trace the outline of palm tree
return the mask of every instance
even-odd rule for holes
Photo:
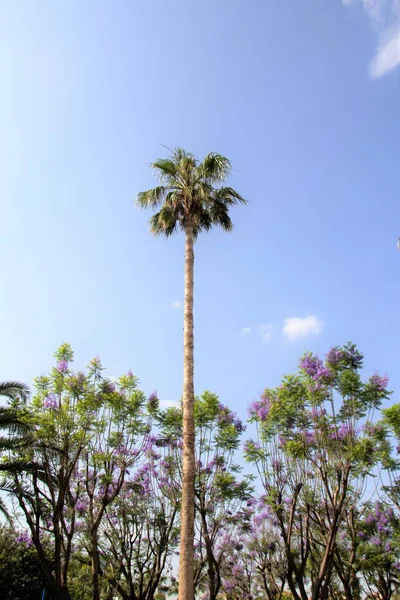
[[[29,389],[25,384],[18,382],[0,382],[0,395],[11,401],[11,406],[0,407],[0,431],[5,431],[7,435],[0,435],[0,453],[6,451],[10,451],[27,442],[27,434],[29,426],[20,420],[20,412],[17,407],[21,402],[25,402],[29,396]],[[5,461],[0,464],[0,470],[3,472],[19,471],[24,468],[24,463],[13,461]],[[6,506],[2,498],[0,498],[0,513],[10,519]],[[4,482],[0,482],[0,490],[8,492],[10,487]]]
[[[214,226],[220,226],[226,231],[231,231],[233,227],[229,212],[230,207],[239,203],[245,204],[246,200],[232,188],[217,185],[225,181],[231,171],[231,163],[227,158],[216,153],[210,153],[199,163],[193,155],[177,147],[168,158],[157,159],[152,165],[158,176],[161,185],[138,194],[135,203],[141,208],[159,209],[149,220],[151,232],[156,235],[170,236],[181,228],[185,234],[185,286],[184,309],[184,371],[183,394],[183,467],[179,577],[179,600],[193,600],[194,516],[195,443],[194,408],[194,347],[193,324],[194,242],[201,232],[210,230]]]

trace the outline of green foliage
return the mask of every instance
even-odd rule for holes
[[[16,542],[17,533],[10,527],[0,526],[0,598],[3,600],[40,600],[46,584],[42,574],[36,550],[34,547],[30,546],[23,542]],[[51,595],[47,594],[46,599],[51,600]]]
[[[400,403],[397,403],[388,408],[382,410],[383,418],[383,423],[390,427],[394,434],[396,438],[400,440]]]

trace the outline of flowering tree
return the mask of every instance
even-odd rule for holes
[[[221,569],[224,590],[227,598],[247,599],[251,600],[260,597],[270,600],[280,600],[283,596],[284,592],[286,569],[286,562],[283,545],[280,536],[279,531],[274,524],[274,517],[270,510],[266,507],[263,498],[259,502],[254,498],[250,498],[238,514],[238,518],[229,532],[225,532],[220,542],[223,552],[223,558]]]
[[[102,377],[102,368],[98,358],[90,362],[87,373],[73,373],[70,368],[74,353],[68,344],[64,344],[55,353],[57,364],[50,375],[36,379],[36,394],[24,418],[33,428],[31,447],[15,449],[15,457],[39,465],[35,471],[11,475],[8,483],[26,520],[33,543],[36,548],[50,591],[60,600],[69,600],[68,575],[75,540],[85,531],[91,566],[93,595],[93,600],[100,599],[100,563],[98,533],[108,508],[115,500],[123,485],[127,471],[140,454],[150,427],[149,420],[144,411],[146,397],[137,387],[137,379],[130,373],[120,378],[115,384]],[[53,545],[53,559],[49,560],[42,541],[49,538]]]
[[[123,600],[153,600],[164,582],[166,571],[172,571],[171,558],[178,542],[179,530],[177,526],[177,516],[180,498],[180,491],[173,481],[172,474],[175,468],[171,461],[166,456],[158,438],[154,436],[149,436],[143,451],[143,457],[134,470],[130,470],[115,502],[106,509],[107,517],[102,529],[100,541],[102,555],[107,557],[107,564],[104,570],[104,577],[113,587]],[[151,397],[150,402],[156,400]]]
[[[360,540],[359,553],[360,570],[367,598],[374,598],[378,597],[382,600],[390,600],[395,592],[400,591],[400,520],[392,506],[378,502],[365,511],[365,515],[360,525],[358,535]]]
[[[240,437],[245,428],[235,413],[221,403],[215,394],[205,391],[195,402],[196,446],[195,509],[195,525],[196,537],[195,542],[195,590],[207,588],[207,597],[211,600],[217,599],[223,584],[221,573],[221,568],[226,548],[223,540],[238,520],[241,506],[250,497],[251,487],[248,479],[239,480],[240,467],[234,463],[234,455],[240,443]],[[182,418],[181,409],[173,407],[164,412],[160,417],[161,429],[161,436],[169,450],[169,458],[176,466],[173,473],[175,485],[180,486]]]
[[[253,403],[250,409],[251,420],[257,424],[259,440],[246,443],[246,458],[257,466],[265,492],[265,504],[272,510],[284,545],[287,564],[287,583],[295,600],[308,600],[310,590],[313,600],[328,598],[334,563],[338,532],[344,520],[347,508],[362,494],[366,476],[388,451],[386,439],[376,435],[370,423],[373,412],[389,394],[386,388],[387,378],[375,375],[363,384],[359,373],[364,358],[352,343],[341,348],[332,348],[327,355],[325,363],[317,357],[307,353],[301,360],[299,373],[285,377],[279,388],[266,390],[259,401]]]
[[[11,526],[0,526],[0,598],[4,599],[21,600],[29,600],[40,597],[45,584],[36,552],[32,544],[31,536],[25,531],[16,532]],[[52,600],[51,595],[48,600]]]

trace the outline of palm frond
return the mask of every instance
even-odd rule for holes
[[[141,208],[156,208],[165,196],[167,190],[166,190],[165,186],[159,186],[152,189],[138,193],[136,198],[134,202],[137,207]]]
[[[10,407],[0,407],[0,428],[13,427],[19,428],[22,430],[28,430],[29,426],[21,420],[20,412]]]
[[[3,498],[0,497],[0,515],[3,515],[9,524],[12,525],[13,520],[8,508]]]
[[[239,203],[243,204],[247,204],[248,201],[232,188],[230,187],[220,187],[216,192],[216,198],[230,205],[235,205]]]
[[[229,214],[227,205],[223,202],[216,200],[210,210],[210,215],[213,225],[219,226],[223,229],[228,232],[232,231],[233,227],[233,224]]]
[[[208,153],[198,168],[199,176],[211,182],[215,182],[215,183],[223,181],[228,177],[231,169],[231,163],[227,158],[215,152]]]
[[[164,235],[165,237],[169,237],[174,234],[177,230],[178,225],[178,221],[176,213],[173,209],[166,205],[164,205],[161,210],[152,216],[149,220],[150,230],[154,235]]]
[[[5,381],[0,383],[0,396],[4,396],[12,400],[19,399],[25,402],[29,398],[30,394],[29,387],[25,384],[20,382],[14,381]]]
[[[162,181],[170,181],[175,179],[178,175],[178,171],[176,163],[170,158],[165,159],[159,158],[151,165],[152,167],[157,173],[158,178]]]
[[[27,446],[32,444],[33,440],[31,436],[19,435],[18,436],[14,435],[13,437],[5,436],[0,436],[0,452],[3,451],[16,450]],[[1,469],[1,463],[0,461],[0,471]]]
[[[7,460],[0,463],[0,472],[4,473],[8,473],[10,475],[18,473],[23,473],[32,472],[38,473],[43,470],[43,465],[35,461],[13,460]],[[7,485],[13,485],[9,482],[5,480],[0,484],[0,489],[5,490]]]

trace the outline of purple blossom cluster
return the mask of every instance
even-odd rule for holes
[[[154,390],[148,397],[147,401],[150,409],[156,409],[158,406],[158,399],[157,390]]]
[[[357,534],[361,538],[367,540],[374,546],[382,546],[387,553],[391,552],[392,548],[390,541],[388,537],[391,533],[394,516],[394,510],[389,506],[385,506],[377,501],[374,507],[366,516],[364,521],[365,527]]]
[[[253,516],[253,523],[255,527],[259,527],[263,525],[264,523],[270,519],[271,515],[270,511],[268,507],[266,507],[260,512]]]
[[[87,509],[89,504],[87,499],[85,498],[80,498],[76,501],[75,506],[75,508],[77,512],[81,514],[85,512]]]
[[[68,362],[65,360],[60,360],[57,365],[56,368],[56,370],[60,373],[65,373],[68,369]]]
[[[249,413],[250,417],[254,417],[259,419],[260,421],[264,422],[267,420],[272,406],[273,400],[268,392],[264,392],[261,396],[260,401],[255,401],[250,405],[249,409]]]
[[[304,432],[304,439],[306,444],[311,445],[315,443],[316,441],[316,435],[314,431],[309,430]]]
[[[69,380],[69,387],[72,391],[76,393],[80,393],[83,391],[85,382],[86,380],[84,373],[80,372],[76,373],[76,374],[71,376]]]
[[[219,426],[222,427],[228,426],[233,424],[236,430],[239,434],[245,431],[246,429],[245,425],[243,425],[242,420],[238,418],[236,413],[232,411],[227,407],[220,403],[218,407],[217,421]]]
[[[370,378],[370,382],[378,392],[382,392],[386,391],[387,386],[388,382],[388,375],[380,376],[376,373]]]
[[[344,354],[337,346],[331,348],[326,355],[326,360],[330,365],[334,366],[338,365],[343,358]]]
[[[347,424],[343,424],[337,429],[332,430],[330,434],[330,438],[333,440],[343,440],[355,434],[355,431],[352,425]]]
[[[16,543],[21,544],[25,544],[28,548],[32,546],[33,542],[31,537],[27,531],[24,531],[19,534],[15,539]]]
[[[332,371],[328,368],[324,366],[322,360],[315,356],[308,354],[303,357],[300,362],[300,368],[304,370],[313,380],[317,382],[331,379],[332,375]]]
[[[102,389],[103,393],[108,394],[114,393],[116,390],[116,386],[112,381],[108,380],[104,380],[102,387]]]
[[[311,415],[314,420],[317,420],[326,416],[327,412],[324,408],[322,408],[312,407],[311,411]]]
[[[58,401],[56,395],[53,393],[49,393],[45,398],[43,402],[43,404],[44,408],[51,409],[57,409],[58,407]]]
[[[243,448],[243,450],[245,454],[247,454],[261,450],[261,447],[259,443],[253,440],[248,440],[244,443]]]
[[[374,435],[381,434],[384,430],[383,426],[380,424],[375,424],[368,422],[362,428],[365,433],[372,436]]]
[[[131,456],[135,456],[135,452],[134,448],[133,450],[129,448],[124,444],[119,444],[115,449],[115,453],[120,456],[124,458],[127,458]]]

